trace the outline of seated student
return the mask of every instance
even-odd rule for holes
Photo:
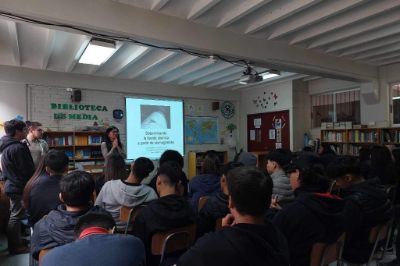
[[[291,157],[291,152],[287,150],[282,149],[278,149],[271,152],[267,155],[267,161],[266,170],[270,175],[272,179],[273,183],[273,198],[277,197],[277,199],[282,205],[288,202],[293,201],[294,197],[293,192],[290,185],[289,179],[285,172],[284,173],[283,167],[290,163]]]
[[[257,158],[254,154],[250,152],[246,152],[241,149],[239,153],[235,155],[234,161],[237,162],[241,163],[245,166],[256,166],[257,164]]]
[[[367,262],[372,249],[372,245],[368,241],[370,229],[377,225],[388,221],[392,215],[392,208],[385,192],[381,187],[378,179],[365,180],[361,175],[359,164],[356,159],[349,156],[338,157],[338,158],[328,166],[327,171],[328,175],[335,180],[336,184],[342,191],[341,196],[345,199],[345,204],[343,214],[345,221],[344,225],[346,233],[346,237],[343,254],[343,258],[351,263],[360,264]]]
[[[121,206],[125,206],[131,208],[149,202],[158,198],[154,190],[150,187],[146,185],[142,185],[141,181],[146,177],[154,170],[154,165],[150,159],[144,157],[140,157],[134,161],[131,166],[131,172],[126,180],[112,180],[105,183],[98,196],[96,199],[95,205],[102,207],[109,212],[110,212],[117,224],[118,230],[122,230],[126,225],[119,220]]]
[[[103,175],[95,179],[95,185],[96,195],[99,195],[101,189],[106,182],[112,180],[124,180],[127,178],[128,174],[126,169],[125,162],[124,158],[118,153],[111,153],[107,158],[107,162],[104,167]]]
[[[201,168],[201,175],[195,176],[189,183],[189,195],[191,206],[197,213],[199,197],[213,195],[220,191],[220,170],[221,164],[218,155],[215,151],[207,151],[203,160]]]
[[[343,232],[342,219],[342,212],[344,203],[342,199],[327,192],[330,186],[330,182],[324,174],[322,164],[316,164],[318,156],[303,154],[293,160],[289,167],[286,170],[289,174],[291,188],[293,189],[295,197],[294,201],[285,205],[276,215],[273,220],[273,224],[277,226],[285,236],[288,242],[290,254],[290,265],[297,266],[306,266],[310,265],[310,257],[313,244],[319,242],[325,242],[332,243],[336,241]]]
[[[217,194],[209,197],[207,201],[200,211],[197,220],[197,238],[209,232],[214,231],[216,225],[216,221],[221,218],[225,217],[229,213],[228,202],[228,191],[226,177],[229,171],[235,168],[244,166],[243,164],[238,162],[230,162],[223,167],[223,173],[220,180],[221,191]]]
[[[79,218],[75,228],[75,234],[77,239],[73,242],[53,249],[47,254],[43,258],[41,266],[70,266],[107,265],[130,266],[145,266],[145,252],[143,244],[138,238],[128,235],[113,234],[115,226],[115,222],[110,214],[106,211],[99,208],[94,208]]]
[[[57,208],[58,205],[62,203],[59,198],[60,188],[60,181],[63,175],[68,169],[68,164],[69,160],[63,151],[54,150],[50,150],[45,156],[34,174],[25,187],[23,196],[24,206],[27,211],[30,225],[32,226],[44,216],[52,210]]]
[[[270,222],[264,223],[263,215],[268,208],[270,203],[273,183],[270,177],[261,170],[253,167],[240,167],[234,169],[228,173],[227,180],[229,195],[229,205],[230,213],[223,220],[223,229],[214,233],[207,234],[198,240],[195,245],[186,252],[179,260],[177,266],[184,266],[188,265],[193,266],[250,265],[254,266],[269,265],[289,265],[289,256],[287,244],[283,235]]]
[[[159,169],[157,180],[157,190],[160,196],[160,198],[151,202],[138,213],[133,224],[133,234],[141,239],[145,245],[148,265],[156,264],[157,258],[151,256],[151,239],[154,233],[164,231],[189,225],[194,223],[194,214],[187,200],[182,196],[177,194],[177,190],[176,188],[179,181],[178,177],[180,176],[182,171],[179,165],[173,162],[164,163]]]
[[[178,151],[174,150],[168,150],[164,151],[159,160],[159,164],[160,166],[166,162],[170,161],[175,162],[182,168],[184,167],[184,160],[182,156]],[[188,180],[186,175],[182,170],[182,176],[179,177],[180,184],[178,185],[178,189],[179,191],[182,196],[187,197],[188,193]],[[152,179],[149,184],[155,191],[156,189],[156,183],[158,174],[156,174]]]
[[[60,181],[60,199],[63,203],[57,209],[50,212],[35,224],[31,241],[31,248],[34,258],[38,259],[39,252],[43,249],[50,249],[74,241],[74,227],[79,217],[86,213],[91,207],[91,201],[94,189],[94,182],[90,174],[83,171],[74,171],[64,176]]]

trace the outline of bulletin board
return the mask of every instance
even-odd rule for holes
[[[258,152],[274,150],[278,148],[290,149],[290,130],[289,111],[285,109],[285,111],[251,114],[247,116],[247,129],[248,151],[251,152]]]

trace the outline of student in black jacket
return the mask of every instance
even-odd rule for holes
[[[286,241],[283,235],[272,224],[268,222],[264,224],[263,216],[270,203],[272,191],[272,180],[266,173],[261,170],[254,167],[239,167],[229,172],[227,179],[229,195],[229,205],[230,213],[223,220],[223,229],[214,233],[207,234],[198,240],[179,260],[177,266],[184,266],[188,265],[193,266],[236,266],[243,265],[254,266],[275,265],[273,266],[289,265],[289,255]]]
[[[203,207],[199,212],[197,220],[197,237],[200,237],[206,233],[213,231],[215,230],[217,220],[224,217],[229,213],[228,202],[228,190],[227,183],[226,179],[228,172],[235,168],[245,166],[239,162],[229,162],[224,166],[222,171],[223,173],[221,177],[220,182],[221,191],[216,195],[210,196]]]
[[[338,158],[328,166],[327,171],[328,175],[335,180],[336,184],[342,191],[341,195],[345,201],[345,205],[343,213],[345,223],[346,237],[343,254],[343,258],[351,263],[360,264],[367,262],[373,246],[368,241],[369,233],[372,227],[387,222],[393,214],[391,204],[378,179],[364,180],[360,173],[359,163],[353,158],[349,156],[344,156]]]
[[[12,120],[5,122],[4,127],[6,135],[0,139],[1,168],[5,181],[5,192],[10,200],[10,216],[7,230],[9,253],[22,253],[27,251],[27,248],[22,245],[20,237],[21,227],[20,220],[24,218],[24,210],[21,202],[23,190],[27,182],[34,172],[34,164],[29,149],[26,144],[21,143],[21,140],[26,139],[27,129],[26,125],[24,122],[17,120]]]
[[[31,248],[34,259],[37,259],[40,251],[43,249],[50,249],[74,241],[75,237],[74,232],[74,228],[80,216],[84,215],[92,206],[91,202],[94,189],[94,182],[92,177],[88,173],[81,171],[74,171],[64,176],[60,182],[60,199],[64,204],[59,205],[57,209],[52,211],[35,224],[31,241]]]
[[[51,210],[56,209],[58,205],[62,203],[59,198],[60,188],[60,181],[63,174],[67,172],[69,160],[63,151],[57,150],[50,150],[44,157],[40,163],[35,173],[25,187],[23,197],[24,206],[27,211],[29,223],[32,226],[44,216],[48,214]]]
[[[303,154],[293,160],[286,170],[288,174],[291,186],[294,191],[295,197],[295,201],[286,205],[277,213],[273,220],[273,224],[277,226],[285,236],[288,242],[290,253],[290,264],[293,266],[306,266],[310,265],[310,257],[313,244],[320,242],[334,243],[343,232],[342,219],[342,213],[344,202],[338,197],[327,192],[330,186],[330,182],[324,174],[322,165],[317,163],[317,157],[311,154]]]
[[[151,240],[153,235],[157,232],[162,232],[192,224],[194,223],[195,219],[194,213],[186,199],[178,193],[177,188],[182,171],[180,166],[173,162],[166,162],[159,168],[156,186],[160,198],[151,202],[138,213],[133,224],[133,234],[142,240],[146,248],[147,260],[147,265],[158,265],[159,258],[155,257],[151,255]]]

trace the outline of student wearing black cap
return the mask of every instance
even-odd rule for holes
[[[368,239],[371,228],[377,225],[388,221],[392,215],[392,207],[390,202],[378,179],[365,180],[361,174],[361,170],[357,160],[349,156],[339,157],[328,166],[327,171],[329,177],[335,180],[336,184],[341,190],[341,194],[345,201],[345,206],[343,212],[345,219],[345,223],[346,237],[343,254],[343,258],[347,261],[356,264],[362,264],[368,261],[373,245],[369,243]]]
[[[310,265],[310,257],[313,244],[319,242],[335,242],[343,231],[341,217],[343,202],[339,197],[327,193],[330,183],[323,173],[323,166],[319,164],[319,159],[316,155],[310,154],[303,154],[293,160],[291,164],[286,168],[289,178],[291,187],[294,192],[295,198],[294,202],[287,204],[274,217],[273,222],[287,238],[290,252],[290,265],[299,266],[303,266]]]

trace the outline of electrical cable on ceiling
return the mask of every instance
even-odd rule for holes
[[[139,41],[129,37],[120,36],[98,33],[90,30],[75,26],[59,23],[52,23],[25,17],[6,12],[0,12],[0,16],[15,20],[38,25],[54,27],[59,27],[76,31],[95,37],[100,38],[116,41],[128,42],[138,44],[143,46],[177,52],[182,52],[190,55],[213,60],[217,59],[234,65],[253,69],[255,72],[254,68],[251,67],[249,62],[243,59],[238,59],[232,60],[220,55],[216,54],[209,54],[193,51],[178,47],[173,47],[161,46]],[[261,72],[257,74],[264,73]]]

